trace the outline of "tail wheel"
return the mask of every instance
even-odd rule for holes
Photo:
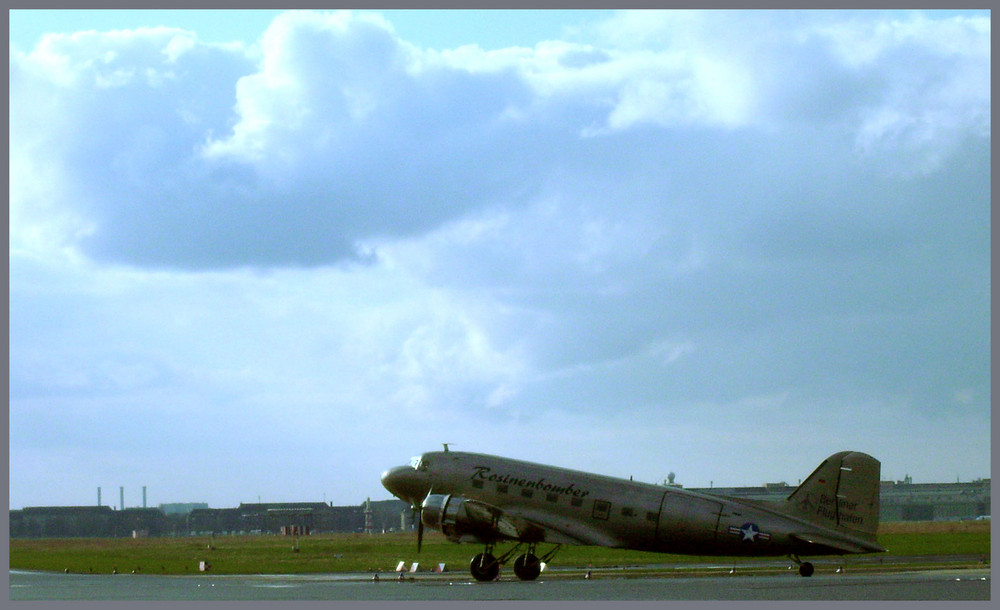
[[[470,572],[475,579],[482,582],[496,580],[499,574],[500,565],[496,558],[492,554],[486,553],[479,553],[470,561]]]
[[[526,553],[517,557],[514,562],[513,569],[516,576],[523,581],[531,581],[537,579],[541,571],[541,563],[537,556],[531,553]]]
[[[814,572],[814,566],[809,562],[802,562],[799,567],[799,572],[801,576],[806,577],[810,577]]]

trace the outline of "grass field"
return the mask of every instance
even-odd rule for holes
[[[464,570],[472,556],[482,549],[477,545],[449,543],[440,533],[427,532],[420,555],[416,552],[415,535],[411,533],[369,535],[361,534],[325,534],[295,538],[282,536],[240,536],[122,539],[10,539],[9,568],[80,573],[104,573],[189,574],[198,572],[200,562],[208,561],[214,574],[276,574],[392,571],[399,561],[420,562],[423,571],[445,562],[450,570]],[[953,555],[978,554],[990,558],[990,522],[955,522],[951,523],[889,523],[880,528],[879,541],[893,555]],[[553,563],[565,567],[606,567],[707,561],[704,557],[670,555],[594,547],[568,547],[560,550]],[[735,559],[733,563],[753,560]]]

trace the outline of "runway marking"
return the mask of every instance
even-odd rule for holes
[[[292,588],[296,588],[300,585],[286,584],[255,584],[251,587],[262,588],[285,589]]]

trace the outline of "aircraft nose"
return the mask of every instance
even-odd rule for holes
[[[384,487],[396,497],[413,505],[419,505],[429,491],[429,486],[423,474],[418,472],[411,466],[398,466],[384,472],[381,477],[381,481]]]

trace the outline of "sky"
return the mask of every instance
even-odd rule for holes
[[[672,472],[685,488],[799,482],[836,450],[864,451],[881,460],[883,480],[964,481],[990,477],[990,16],[988,12],[830,11],[284,12],[14,11],[10,19],[9,394],[9,507],[69,505],[116,504],[122,486],[129,506],[175,502],[326,502],[348,506],[391,497],[380,485],[380,472],[449,442],[452,449],[492,454],[660,483]]]

